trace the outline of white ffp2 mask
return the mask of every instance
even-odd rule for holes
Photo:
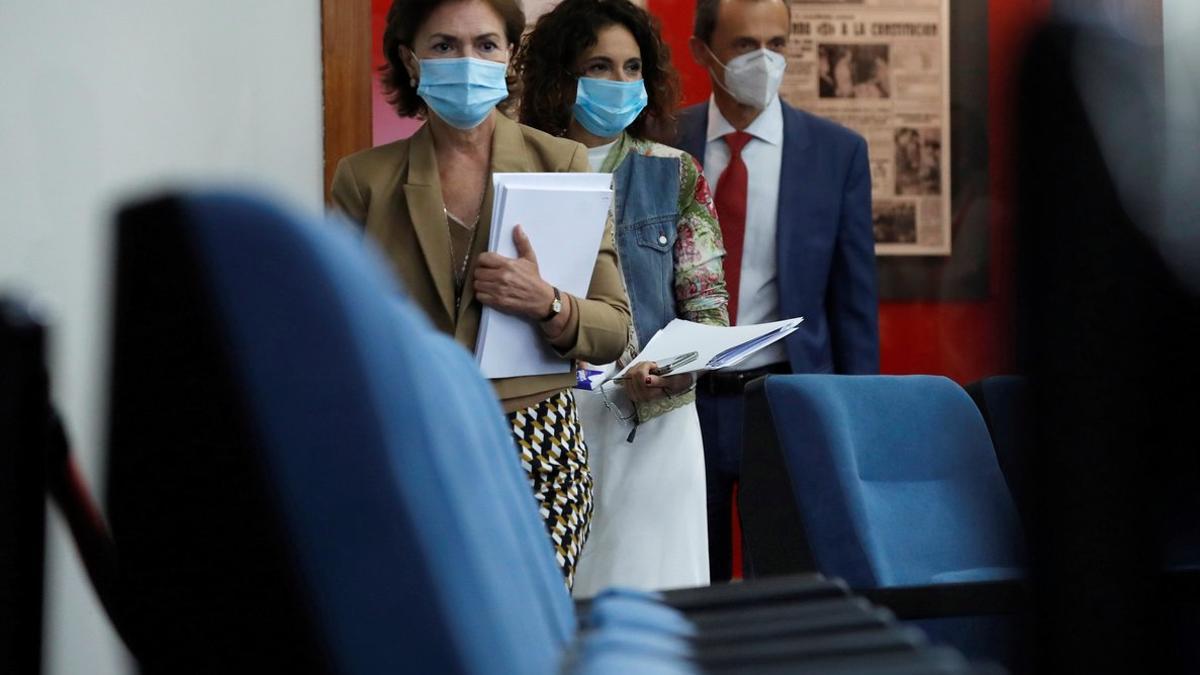
[[[723,65],[725,72],[723,88],[739,102],[757,109],[764,109],[777,96],[786,66],[786,60],[782,55],[764,48],[735,57]]]

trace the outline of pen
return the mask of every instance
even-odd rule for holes
[[[649,374],[660,376],[669,374],[675,370],[694,361],[698,358],[698,352],[692,351],[667,359],[664,365],[651,370]],[[626,380],[628,376],[612,377],[609,381],[618,382]]]
[[[657,376],[664,376],[668,375],[677,369],[694,361],[698,358],[698,352],[693,351],[676,357],[672,359],[665,365],[651,370],[650,373]]]

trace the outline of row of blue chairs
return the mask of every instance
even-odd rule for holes
[[[307,672],[373,672],[392,669],[451,672],[969,672],[958,652],[929,648],[924,636],[1022,671],[1020,626],[1027,603],[1024,536],[1013,494],[1020,495],[1024,418],[1022,380],[998,377],[968,390],[940,377],[770,376],[750,386],[746,414],[765,423],[748,424],[742,498],[750,576],[773,580],[656,595],[616,589],[575,607],[566,594],[491,390],[462,350],[432,329],[396,288],[374,249],[339,224],[306,220],[233,194],[169,197],[128,209],[120,215],[109,428],[109,510],[118,565],[93,565],[93,578],[121,633],[149,672],[273,669]],[[88,559],[102,548],[77,516],[72,525]],[[65,438],[51,419],[51,444],[60,455]],[[893,612],[923,629],[915,632],[895,623]]]
[[[939,377],[769,376],[750,387],[746,413],[763,424],[748,424],[742,501],[751,577],[810,574],[657,595],[615,589],[578,608],[568,600],[491,390],[462,350],[430,328],[394,285],[374,250],[338,224],[309,221],[232,194],[171,197],[130,208],[120,216],[110,409],[109,510],[119,565],[90,572],[118,627],[147,671],[281,668],[303,672],[374,672],[393,668],[458,672],[838,672],[968,672],[957,652],[928,648],[922,633],[895,624],[893,611],[942,643],[1021,669],[1012,622],[1026,607],[1024,540],[1019,513],[1025,425],[1022,380],[998,377],[965,390]],[[48,438],[64,447],[61,429],[50,419]]]
[[[660,594],[614,588],[578,608],[567,594],[492,390],[464,351],[432,328],[395,285],[379,255],[346,227],[297,217],[251,199],[221,194],[170,197],[132,207],[120,215],[110,400],[108,511],[119,564],[116,618],[146,672],[285,670],[290,672],[631,673],[751,672],[896,674],[981,672],[954,650],[930,646],[921,631],[897,624],[890,612],[848,592],[846,583],[813,574]]]
[[[1029,383],[1020,376],[996,376],[962,387],[943,377],[790,375],[766,377],[749,387],[740,502],[749,576],[758,578],[812,571],[844,579],[852,589],[923,629],[936,643],[951,644],[971,657],[998,661],[1016,673],[1033,669],[1035,615],[1027,530],[1045,526],[1037,521],[1037,491],[1030,487],[1032,453],[1042,450],[1041,465],[1054,461],[1055,448],[1038,444]],[[1196,569],[1200,567],[1200,515],[1195,508],[1195,491],[1183,499],[1180,485],[1195,485],[1184,473],[1160,484],[1169,508],[1144,525],[1158,531],[1145,542],[1159,552],[1157,569],[1127,570],[1151,578],[1168,607],[1161,616],[1167,627],[1196,626]],[[1173,644],[1181,658],[1196,659],[1190,639]],[[1140,576],[1129,576],[1130,583],[1145,583]]]

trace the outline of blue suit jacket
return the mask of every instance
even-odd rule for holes
[[[777,264],[781,318],[805,316],[801,329],[786,340],[792,372],[864,374],[879,372],[877,280],[871,212],[871,185],[866,142],[860,135],[830,121],[782,104],[784,136],[777,220]],[[681,111],[677,146],[704,162],[709,103],[702,103]]]

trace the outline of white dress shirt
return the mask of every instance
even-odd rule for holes
[[[777,279],[776,224],[783,145],[783,115],[779,99],[775,98],[744,131],[753,136],[740,153],[748,171],[747,206],[736,325],[746,325],[779,320],[779,299]],[[714,192],[730,159],[730,151],[722,137],[737,130],[722,116],[714,100],[710,97],[704,163],[704,172]],[[785,344],[781,341],[768,346],[731,369],[748,370],[788,360]]]

